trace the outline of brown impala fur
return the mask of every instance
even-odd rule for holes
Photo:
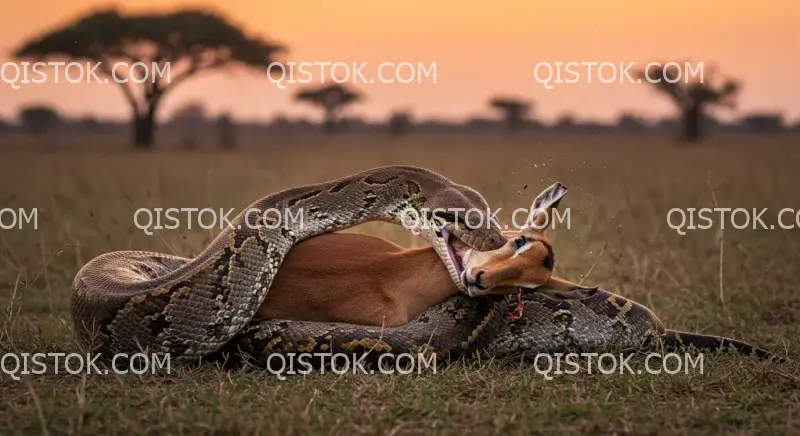
[[[433,248],[406,249],[381,238],[351,233],[331,233],[317,236],[298,243],[287,254],[257,315],[265,318],[328,322],[339,322],[363,325],[392,327],[403,325],[432,306],[459,292],[443,263]],[[478,294],[494,293],[499,294],[518,293],[520,288],[533,289],[557,300],[562,295],[590,296],[594,291],[551,275],[554,264],[553,252],[543,230],[529,226],[519,231],[504,232],[509,241],[501,248],[488,252],[470,252],[465,246],[454,243],[455,260],[464,263],[466,284],[479,288]],[[541,209],[532,222],[540,227],[544,216],[551,216],[556,202]]]
[[[339,322],[377,326],[399,326],[436,304],[459,292],[443,263],[433,248],[406,249],[382,238],[350,233],[333,233],[320,235],[298,243],[287,254],[257,315],[269,318],[329,322]]]

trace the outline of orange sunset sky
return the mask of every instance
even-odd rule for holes
[[[162,0],[131,0],[118,5],[122,11],[165,10],[181,6],[210,6],[250,32],[286,45],[290,51],[284,59],[298,61],[369,62],[363,73],[368,78],[377,77],[376,67],[383,62],[436,63],[436,83],[412,84],[354,84],[367,98],[351,108],[350,113],[378,121],[395,108],[410,109],[416,117],[459,118],[490,115],[486,99],[497,94],[518,96],[535,101],[534,116],[549,122],[568,111],[583,119],[610,120],[625,110],[653,118],[672,114],[672,104],[646,84],[614,84],[590,83],[583,69],[580,83],[555,85],[550,91],[534,79],[534,67],[538,62],[575,61],[637,62],[640,67],[651,61],[690,61],[716,65],[720,72],[743,82],[736,116],[755,111],[781,111],[791,123],[800,121],[800,59],[798,55],[800,4],[797,0],[678,0],[654,2],[636,0],[570,1],[367,0],[315,1],[232,0],[224,2],[203,1],[184,3]],[[168,116],[175,108],[192,99],[201,99],[212,114],[226,109],[239,119],[266,120],[277,114],[318,116],[314,109],[292,101],[292,93],[307,85],[295,84],[282,91],[257,73],[219,73],[184,83],[165,99],[159,117]],[[37,102],[51,103],[64,113],[126,119],[130,112],[116,84],[71,84],[63,83],[23,84],[19,90],[0,82],[0,117],[13,117],[21,105]],[[109,3],[92,0],[53,1],[29,0],[6,7],[0,18],[0,64],[11,61],[9,52],[30,37]]]

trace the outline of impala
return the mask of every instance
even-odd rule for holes
[[[432,306],[460,292],[433,247],[406,249],[382,238],[352,233],[331,233],[317,236],[298,243],[287,254],[257,315],[264,318],[346,323],[389,327],[403,325]],[[556,300],[584,298],[593,294],[596,288],[587,288],[552,275],[555,262],[554,253],[545,231],[559,202],[567,191],[563,185],[556,183],[541,193],[535,200],[526,225],[521,230],[504,232],[508,242],[497,250],[483,252],[475,251],[445,233],[453,262],[461,267],[461,277],[471,296],[518,293],[525,289],[540,293]]]

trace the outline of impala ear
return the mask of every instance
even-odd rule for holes
[[[562,184],[557,182],[544,190],[534,199],[529,216],[526,222],[526,227],[531,228],[536,231],[543,233],[552,222],[553,218],[553,213],[560,201],[567,193],[567,188]]]
[[[578,300],[588,298],[592,296],[598,291],[598,287],[592,288],[588,288],[568,281],[557,277],[551,276],[546,283],[535,288],[534,292],[538,292],[549,298],[559,301],[568,300]]]

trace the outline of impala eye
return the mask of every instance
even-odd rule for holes
[[[526,241],[527,240],[523,237],[519,237],[514,240],[514,242],[517,249],[518,249],[525,245]]]

